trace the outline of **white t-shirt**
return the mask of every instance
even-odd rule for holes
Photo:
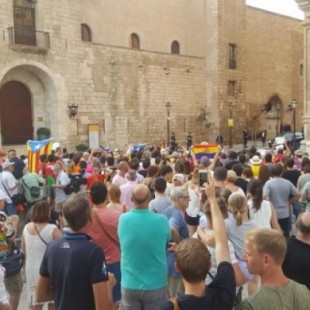
[[[8,195],[7,194],[4,190],[0,189],[0,200],[7,200],[8,199]]]
[[[70,179],[68,175],[63,171],[60,171],[58,175],[57,174],[56,183],[58,185],[67,185],[70,183]],[[56,203],[60,203],[64,202],[67,198],[67,196],[63,188],[55,188],[55,201]]]
[[[199,204],[199,188],[194,189],[189,186],[188,189],[188,191],[190,199],[186,212],[190,217],[196,217],[201,214]]]
[[[271,222],[270,224],[272,213],[271,207],[272,209],[272,207],[270,202],[266,200],[263,200],[261,206],[259,210],[254,209],[253,206],[253,202],[250,198],[248,201],[249,210],[250,214],[250,219],[254,221],[257,225],[257,227],[262,228],[271,228]]]
[[[3,171],[0,175],[0,189],[2,189],[7,196],[6,200],[8,204],[13,202],[9,196],[10,194],[11,198],[13,195],[17,194],[16,180],[14,176],[11,172],[7,171]],[[8,196],[7,191],[9,194]]]

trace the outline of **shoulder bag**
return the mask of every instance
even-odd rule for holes
[[[41,190],[39,186],[35,186],[29,187],[26,183],[22,177],[21,180],[22,182],[29,191],[32,198],[39,198],[40,196],[40,194]]]
[[[6,270],[5,277],[9,277],[18,274],[22,268],[24,263],[25,257],[23,251],[19,249],[16,245],[13,245],[4,256],[0,257],[0,263]]]
[[[34,228],[38,236],[45,245],[47,246],[48,244],[42,237],[40,234],[40,233],[37,228],[35,224],[33,223]]]
[[[99,217],[96,211],[94,209],[93,211],[94,217],[100,227],[104,233],[110,240],[115,245],[119,248],[120,248],[120,245],[119,240],[116,239],[107,231]]]

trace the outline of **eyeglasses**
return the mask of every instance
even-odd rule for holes
[[[189,199],[191,197],[187,196],[183,196],[179,198]]]

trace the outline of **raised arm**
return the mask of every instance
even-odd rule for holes
[[[285,142],[286,151],[285,154],[286,156],[290,157],[292,152],[291,151],[290,147],[288,145],[286,140]]]
[[[222,148],[220,147],[222,146],[218,145],[218,148],[216,153],[214,157],[210,166],[209,165],[209,170],[214,170],[215,167],[221,153]]]
[[[214,186],[213,179],[209,174],[209,184],[206,185],[206,192],[208,196],[210,203],[212,215],[213,229],[215,239],[216,247],[216,260],[218,265],[224,261],[230,262],[230,257],[228,245],[226,228],[222,214],[217,203],[215,192],[215,188]]]

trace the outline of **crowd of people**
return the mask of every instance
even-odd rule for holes
[[[0,221],[0,263],[4,262],[10,249],[19,245],[25,258],[24,265],[11,274],[8,267],[0,269],[0,309],[17,309],[25,280],[28,309],[39,310],[46,304],[49,309],[161,310],[172,309],[310,309],[310,160],[306,154],[299,150],[292,154],[288,145],[274,153],[274,148],[262,155],[254,148],[237,152],[232,149],[224,151],[220,145],[213,159],[203,156],[197,159],[189,146],[172,150],[146,146],[140,150],[108,152],[100,148],[80,153],[68,153],[59,147],[52,154],[42,155],[36,172],[29,172],[25,158],[17,158],[14,149],[4,154],[0,176],[0,208],[6,217]]]

